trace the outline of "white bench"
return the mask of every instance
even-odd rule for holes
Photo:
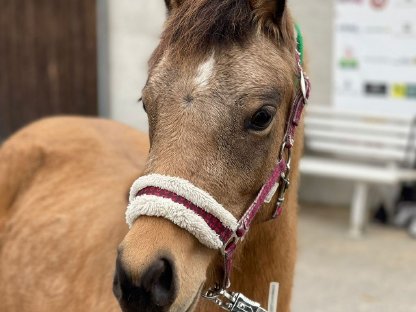
[[[318,106],[309,106],[305,118],[305,154],[300,163],[301,174],[349,180],[354,182],[354,192],[351,204],[350,223],[350,232],[352,236],[357,237],[361,236],[366,220],[368,190],[370,185],[374,184],[397,185],[401,182],[408,181],[416,181],[416,170],[413,170],[415,158],[415,119],[413,115],[391,116],[381,113],[369,113]]]

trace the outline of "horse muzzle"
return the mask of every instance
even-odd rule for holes
[[[201,286],[207,278],[207,270],[216,255],[215,251],[204,246],[191,234],[165,219],[143,216],[135,221],[120,245],[116,262],[113,286],[113,292],[118,301],[123,312],[163,312],[167,311],[178,312],[192,311],[200,297]]]
[[[138,278],[134,278],[123,266],[119,255],[116,261],[116,268],[113,285],[113,291],[120,304],[123,312],[150,311],[148,312],[164,311],[168,311],[175,300],[177,295],[178,281],[175,272],[175,268],[172,260],[166,257],[154,260],[144,271]]]

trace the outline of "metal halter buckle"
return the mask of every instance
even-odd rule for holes
[[[288,173],[284,174],[282,172],[281,179],[281,187],[279,193],[279,195],[277,201],[277,205],[282,205],[285,199],[285,196],[290,184]]]
[[[229,291],[215,287],[210,289],[204,294],[202,296],[207,299],[213,302],[220,307],[225,310],[231,312],[267,312],[267,310],[263,309],[260,304],[249,299],[240,293],[229,292]]]
[[[282,160],[285,156],[286,153],[286,163],[287,169],[291,169],[290,168],[292,157],[292,151],[290,147],[289,149],[286,142],[287,138],[286,135],[281,146],[279,154],[279,160]]]
[[[236,233],[233,233],[229,239],[228,239],[226,243],[225,242],[220,250],[222,255],[224,256],[228,253],[228,249],[232,243],[236,244],[238,243],[240,239],[237,235]]]

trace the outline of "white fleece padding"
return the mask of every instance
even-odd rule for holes
[[[220,249],[223,244],[219,237],[206,223],[204,219],[184,206],[169,199],[153,195],[141,195],[132,200],[128,206],[126,212],[126,221],[130,228],[136,219],[142,215],[149,216],[161,217],[165,218],[194,235],[201,243],[210,248],[215,249]]]
[[[209,194],[203,190],[194,185],[190,182],[182,178],[166,176],[158,174],[149,174],[151,175],[143,176],[136,180],[132,186],[130,192],[130,202],[132,202],[140,190],[150,186],[156,187],[167,190],[183,197],[202,209],[218,218],[224,226],[228,227],[233,231],[237,230],[238,223],[237,219]]]

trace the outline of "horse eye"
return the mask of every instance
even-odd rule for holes
[[[275,113],[275,109],[271,106],[267,106],[262,108],[255,113],[250,120],[248,126],[249,129],[256,131],[261,131],[267,129],[273,119]]]

